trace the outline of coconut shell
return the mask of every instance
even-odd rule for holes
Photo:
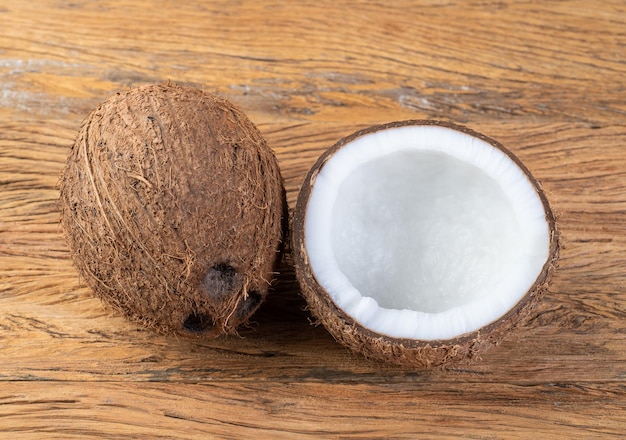
[[[232,332],[252,315],[266,297],[280,256],[286,212],[285,192],[276,158],[253,123],[229,101],[194,88],[167,83],[141,87],[118,93],[98,106],[84,121],[69,155],[60,183],[61,221],[74,263],[81,277],[100,298],[131,319],[162,332],[209,336]]]
[[[428,368],[473,362],[478,359],[484,350],[501,342],[517,328],[532,312],[538,302],[546,292],[559,255],[559,237],[554,216],[541,186],[524,165],[513,153],[496,141],[465,127],[439,121],[408,120],[370,127],[343,138],[325,152],[310,169],[301,187],[292,221],[293,258],[297,277],[310,312],[329,332],[339,342],[368,358],[410,368]],[[310,265],[305,244],[305,218],[309,200],[317,175],[328,160],[345,145],[360,137],[379,131],[408,125],[436,125],[453,129],[478,138],[490,144],[510,157],[526,175],[536,190],[544,207],[551,238],[548,258],[532,287],[517,305],[498,320],[478,330],[452,339],[429,341],[397,338],[375,332],[363,326],[337,306],[329,294],[317,281]]]

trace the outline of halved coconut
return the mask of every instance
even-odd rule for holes
[[[558,255],[558,243],[554,217],[541,187],[520,160],[496,141],[464,127],[433,121],[404,121],[369,128],[344,138],[322,155],[307,175],[298,199],[293,221],[294,261],[302,290],[311,311],[337,340],[368,357],[405,365],[426,367],[471,360],[484,348],[500,341],[526,316],[546,289]]]

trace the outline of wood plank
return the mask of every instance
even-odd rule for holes
[[[593,4],[579,0],[557,2],[445,1],[352,2],[320,0],[316,2],[134,1],[29,2],[6,0],[0,8],[0,438],[120,438],[301,438],[503,438],[536,436],[554,438],[621,438],[626,424],[626,128],[626,4],[616,0]],[[560,265],[546,298],[517,334],[484,354],[480,362],[443,370],[411,371],[371,362],[345,350],[320,326],[312,326],[287,256],[275,292],[240,336],[208,341],[182,340],[142,330],[106,308],[82,285],[73,267],[58,223],[58,180],[67,154],[83,118],[99,102],[121,89],[169,79],[197,86],[232,99],[257,125],[278,156],[292,210],[304,175],[322,152],[342,137],[368,125],[403,119],[433,118],[463,123],[496,139],[515,152],[541,182],[557,214],[562,240]]]
[[[86,390],[81,382],[6,383],[0,392],[0,417],[4,433],[11,438],[29,438],[34,435],[44,435],[48,438],[104,438],[134,437],[157,438],[201,438],[207,435],[230,438],[237,432],[237,438],[326,438],[334,435],[343,438],[449,438],[454,437],[493,438],[495,433],[505,433],[507,438],[525,437],[529,434],[554,438],[608,438],[621,436],[626,418],[626,407],[616,386],[599,384],[580,386],[541,385],[526,387],[507,385],[485,386],[439,387],[435,392],[420,385],[400,385],[335,384],[331,392],[325,384],[316,382],[282,383],[217,381],[198,384],[143,383],[104,383]],[[322,408],[326,417],[320,420],[319,415]]]
[[[346,14],[351,2],[284,3],[246,3],[234,8],[230,2],[219,1],[196,6],[167,1],[107,2],[106,6],[81,1],[65,6],[51,2],[46,6],[13,1],[5,2],[5,24],[0,40],[3,51],[4,106],[29,112],[83,115],[104,94],[121,87],[168,78],[195,83],[243,102],[255,121],[264,122],[270,119],[381,122],[381,115],[417,115],[465,121],[494,118],[550,118],[599,124],[622,117],[626,108],[621,93],[625,37],[623,33],[624,6],[620,1],[604,2],[602,7],[593,7],[579,0],[545,5],[529,3],[465,2],[461,5],[439,1],[423,4],[395,2],[393,8],[376,3],[361,5],[358,13]]]

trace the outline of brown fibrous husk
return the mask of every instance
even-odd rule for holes
[[[293,259],[302,294],[307,302],[309,311],[316,319],[316,323],[321,323],[337,341],[368,358],[408,368],[450,367],[459,364],[467,364],[478,360],[486,349],[499,344],[515,331],[532,313],[538,303],[548,290],[548,285],[557,264],[559,253],[559,237],[555,217],[541,186],[524,165],[513,153],[496,141],[465,127],[445,122],[425,120],[408,120],[374,126],[357,132],[340,140],[320,157],[307,174],[299,194],[292,221]],[[377,131],[412,125],[435,125],[454,129],[478,138],[499,149],[509,156],[526,175],[537,191],[545,211],[545,219],[551,234],[549,256],[533,285],[519,303],[500,319],[478,330],[452,339],[431,341],[396,338],[377,333],[364,327],[335,304],[329,294],[317,281],[310,266],[305,242],[305,220],[308,201],[318,173],[327,161],[342,147],[358,138]]]
[[[118,93],[98,106],[84,121],[69,155],[60,183],[61,221],[74,263],[81,277],[99,297],[131,319],[161,332],[208,336],[232,333],[254,313],[268,293],[280,257],[286,212],[285,192],[276,158],[253,123],[229,101],[193,87],[165,83],[140,87]]]

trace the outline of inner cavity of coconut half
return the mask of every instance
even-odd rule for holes
[[[487,326],[515,307],[533,285],[548,259],[550,243],[550,233],[543,204],[533,184],[519,166],[502,151],[482,139],[442,126],[417,125],[385,129],[358,137],[340,148],[328,159],[315,178],[305,217],[305,245],[313,274],[338,307],[364,327],[389,337],[428,340],[451,339]]]

